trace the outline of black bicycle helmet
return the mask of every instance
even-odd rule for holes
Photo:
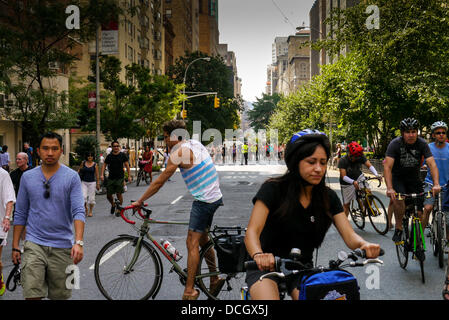
[[[301,131],[294,134],[293,135],[287,144],[285,152],[285,161],[288,166],[289,161],[296,150],[306,143],[314,141],[319,141],[325,146],[326,152],[329,156],[330,152],[330,146],[329,141],[326,135],[318,130],[312,129],[305,129]]]
[[[418,128],[419,124],[417,120],[413,118],[406,118],[402,120],[400,124],[400,128],[401,132],[407,130],[418,130]]]

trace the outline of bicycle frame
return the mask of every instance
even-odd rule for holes
[[[419,227],[419,232],[422,240],[423,248],[425,251],[426,249],[426,245],[423,231],[421,221],[417,215],[418,211],[418,207],[417,200],[420,196],[424,196],[426,194],[429,196],[429,193],[425,193],[408,195],[400,194],[399,192],[397,200],[404,200],[403,196],[408,197],[413,199],[414,205],[414,209],[411,213],[407,211],[407,209],[406,208],[404,218],[410,219],[411,217],[412,221],[412,225],[411,226],[414,237],[413,252],[416,252],[417,242],[417,231],[415,225],[416,223]]]
[[[151,210],[143,209],[146,213],[146,215],[143,215],[140,207],[137,211],[143,220],[143,222],[140,228],[140,234],[137,238],[136,249],[135,249],[133,257],[128,265],[124,269],[125,272],[130,272],[137,260],[140,254],[141,247],[145,237],[155,246],[158,251],[162,253],[165,258],[172,264],[172,271],[174,270],[179,276],[185,279],[187,278],[187,274],[184,270],[164,247],[160,245],[156,239],[149,233],[150,228],[150,224],[157,224],[180,225],[188,225],[190,222],[182,221],[166,221],[156,220],[149,218],[150,213],[151,215]],[[126,222],[134,225],[136,221],[129,220],[124,216],[124,212],[129,209],[134,209],[130,206],[121,209],[120,214]],[[209,277],[214,275],[218,272],[214,272],[212,273],[204,273],[200,275],[195,276],[195,281],[201,278]],[[208,230],[208,236],[211,242],[215,245],[213,237],[212,238],[213,231]]]

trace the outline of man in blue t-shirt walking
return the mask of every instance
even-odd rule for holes
[[[84,201],[80,178],[77,172],[60,163],[59,160],[62,154],[62,137],[58,134],[49,131],[41,137],[37,151],[39,156],[42,160],[42,165],[25,172],[22,176],[15,209],[12,251],[12,259],[15,264],[22,262],[22,268],[21,279],[24,298],[37,300],[48,297],[53,300],[67,299],[71,297],[72,287],[67,281],[68,276],[67,271],[69,266],[76,265],[83,259],[84,253],[83,248],[84,244],[83,239],[85,218]],[[26,239],[22,258],[19,247],[19,241],[26,225]]]
[[[435,160],[439,174],[439,183],[442,187],[449,182],[449,144],[446,142],[447,138],[447,133],[448,127],[446,123],[442,121],[437,121],[431,125],[432,138],[436,141],[429,144],[429,147]],[[434,197],[424,199],[424,210],[422,220],[422,225],[427,227],[430,212],[432,211],[434,202]],[[424,191],[427,192],[432,189],[434,183],[429,168],[425,181],[425,186]],[[444,207],[448,205],[444,202],[447,200],[447,188],[444,188],[442,202]]]

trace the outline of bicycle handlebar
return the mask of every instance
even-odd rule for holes
[[[350,267],[354,267],[363,266],[370,263],[378,263],[383,264],[383,261],[377,258],[367,259],[366,258],[366,250],[356,249],[349,253],[342,251],[339,252],[337,260],[329,260],[329,269],[336,269],[345,261],[349,258],[352,260],[349,264]],[[295,259],[286,259],[275,256],[275,272],[271,272],[260,277],[260,281],[261,280],[268,275],[275,275],[283,278],[288,275],[292,274],[296,274],[301,271],[311,269],[315,269],[314,267],[310,267]],[[245,270],[258,270],[258,267],[256,261],[246,261],[244,264]],[[379,256],[383,256],[385,252],[381,247],[380,251]],[[357,262],[358,258],[366,259],[363,262]]]
[[[381,176],[377,176],[379,177],[365,177],[365,180],[364,181],[374,180],[378,180],[379,182],[378,186],[376,187],[378,188],[380,187],[382,183]]]
[[[428,192],[424,192],[416,194],[416,193],[407,194],[403,193],[395,193],[395,196],[399,197],[396,199],[398,200],[402,200],[406,198],[413,199],[415,199],[420,198],[426,196],[424,197],[429,198],[431,197],[431,193],[429,190]]]
[[[152,212],[153,211],[143,208],[148,206],[147,202],[143,204],[143,207],[139,207],[131,205],[130,205],[126,207],[121,207],[118,200],[116,200],[116,206],[119,211],[120,209],[120,215],[123,220],[128,223],[133,225],[137,222],[131,220],[126,217],[125,218],[124,211],[132,209],[133,211],[133,215],[137,212],[143,220],[144,219],[148,218]],[[142,214],[141,210],[145,211],[148,215],[148,217],[146,217]],[[131,200],[131,202],[136,202],[132,200]]]

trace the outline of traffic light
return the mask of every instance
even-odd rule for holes
[[[216,96],[215,95],[214,102],[214,108],[219,108],[220,106],[220,99]]]
[[[187,118],[187,110],[183,109],[185,110],[182,110],[182,117],[183,119]]]

